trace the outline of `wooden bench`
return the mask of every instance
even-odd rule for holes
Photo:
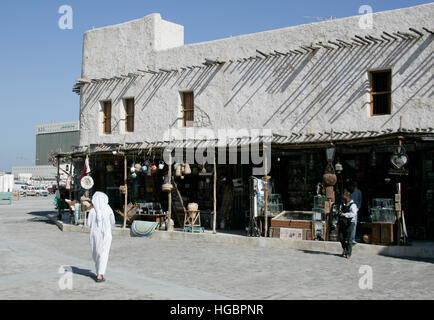
[[[12,204],[13,194],[14,193],[7,192],[5,193],[0,193],[0,204]]]

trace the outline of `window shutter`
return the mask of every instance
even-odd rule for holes
[[[111,134],[111,122],[112,106],[111,101],[106,101],[108,102],[104,102],[104,133],[107,134]]]
[[[127,99],[126,102],[126,131],[129,132],[134,132],[134,122],[135,112],[134,99]]]
[[[183,127],[187,127],[190,123],[194,122],[194,93],[192,92],[184,92],[183,95]]]

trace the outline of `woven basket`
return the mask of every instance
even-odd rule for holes
[[[327,173],[323,175],[323,181],[326,186],[334,186],[337,182],[337,176],[335,174]]]
[[[165,192],[171,192],[173,189],[173,185],[169,183],[165,183],[167,184],[163,184],[162,187],[162,191]]]
[[[188,163],[186,165],[185,163],[184,170],[184,175],[190,175],[192,172],[190,167]]]
[[[187,210],[190,212],[194,212],[198,211],[198,204],[196,203],[192,203],[188,204]]]

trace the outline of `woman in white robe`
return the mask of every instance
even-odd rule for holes
[[[92,252],[92,256],[95,263],[97,277],[96,281],[101,282],[105,281],[104,276],[107,266],[109,255],[112,239],[112,234],[111,229],[115,222],[114,213],[108,203],[108,196],[101,192],[96,192],[92,199],[93,208],[90,210],[87,223],[90,229],[90,243]]]

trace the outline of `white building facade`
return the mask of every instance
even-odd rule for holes
[[[121,153],[128,159],[127,169],[154,159],[147,151],[165,148],[169,143],[169,127],[175,141],[189,139],[179,144],[180,148],[201,149],[223,132],[229,140],[235,147],[249,145],[251,135],[268,135],[273,155],[268,166],[275,181],[275,193],[282,194],[283,210],[311,210],[315,185],[322,180],[326,163],[324,151],[333,141],[344,168],[337,185],[342,192],[345,180],[358,181],[364,196],[360,219],[369,221],[368,202],[376,198],[391,198],[395,196],[394,176],[389,175],[391,154],[402,139],[410,157],[412,166],[403,190],[411,233],[416,238],[434,237],[434,210],[432,199],[434,192],[434,155],[433,58],[434,3],[424,5],[372,14],[372,27],[366,28],[366,16],[358,16],[194,44],[184,45],[184,30],[182,26],[163,20],[158,13],[122,24],[87,31],[84,36],[82,73],[73,90],[80,95],[80,148],[58,157],[82,161],[75,167],[80,168],[85,157],[90,156],[96,188],[111,194],[110,199],[121,199],[118,188],[128,177],[130,201],[147,198],[164,202],[164,197],[157,197],[162,179],[155,179],[154,187],[124,174]],[[240,165],[224,167],[221,162],[218,170],[232,172],[232,177],[243,181],[234,200],[233,212],[227,215],[232,226],[243,227],[245,211],[249,209],[248,180],[254,174]],[[190,200],[199,202],[204,190]],[[201,205],[211,212],[215,209]],[[195,161],[197,166],[206,163]]]
[[[373,14],[373,29],[360,29],[362,16],[358,16],[270,31],[184,46],[183,27],[163,20],[157,13],[138,20],[86,32],[84,36],[82,78],[78,85],[81,94],[80,111],[80,145],[161,141],[169,127],[181,128],[185,126],[183,119],[183,101],[185,92],[193,94],[194,127],[218,129],[270,129],[275,134],[288,137],[317,138],[325,132],[336,131],[335,138],[350,138],[353,132],[380,134],[401,129],[433,131],[434,111],[432,104],[432,77],[433,29],[434,3],[420,6]],[[381,110],[377,116],[373,109],[373,85],[371,77],[377,71],[389,72],[389,84],[385,89],[390,95],[386,110]],[[134,130],[127,130],[127,99],[132,99],[134,107],[133,116]],[[103,110],[108,101],[110,107],[109,120]],[[104,131],[105,119],[111,123],[109,132]]]

